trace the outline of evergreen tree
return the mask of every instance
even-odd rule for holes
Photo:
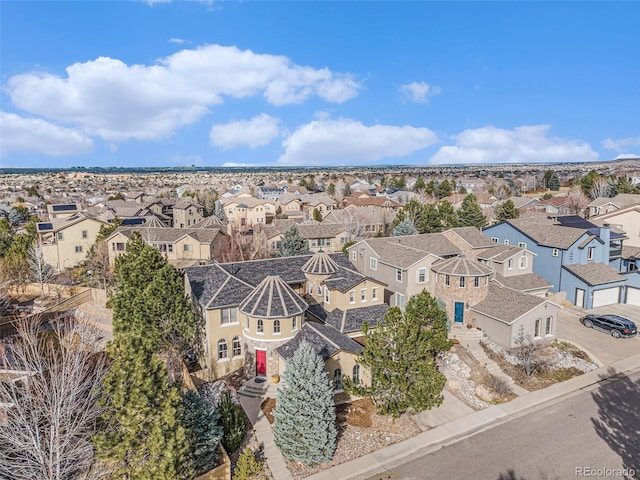
[[[547,186],[550,190],[555,191],[559,191],[560,189],[560,181],[558,176],[556,172],[554,171],[549,179],[547,183]]]
[[[442,226],[442,222],[439,213],[437,209],[434,205],[428,204],[423,205],[421,217],[419,224],[417,226],[419,233],[437,233],[443,230]]]
[[[218,449],[223,433],[222,427],[218,425],[220,418],[220,413],[205,402],[203,398],[196,392],[189,390],[182,397],[183,406],[182,424],[185,428],[189,446],[186,462],[197,476],[201,475],[215,467],[218,456]]]
[[[487,225],[486,217],[484,215],[480,206],[477,201],[475,194],[469,194],[463,201],[461,208],[456,213],[458,226],[464,227],[467,226],[474,226],[478,228],[481,228]]]
[[[224,223],[228,222],[227,221],[226,212],[225,214],[224,208],[222,204],[219,200],[216,200],[214,205],[214,209],[213,214],[214,215]]]
[[[418,226],[422,220],[424,213],[424,205],[417,200],[416,199],[412,199],[405,204],[402,210],[399,211],[394,219],[393,224],[394,227],[398,226],[402,222],[407,219],[411,221],[414,226]]]
[[[113,478],[169,480],[179,478],[192,478],[193,474],[186,460],[189,446],[186,432],[181,423],[182,406],[180,390],[177,386],[169,384],[166,367],[159,357],[142,338],[124,337],[109,346],[108,351],[113,361],[110,371],[105,380],[102,404],[104,409],[102,420],[104,429],[94,439],[98,457],[113,469]]]
[[[349,247],[350,247],[355,244],[355,241],[351,240],[348,240],[342,247],[342,252],[348,259],[349,255],[349,250],[348,252]]]
[[[439,217],[443,230],[445,230],[459,226],[457,216],[455,210],[453,206],[450,202],[446,201],[441,201],[437,208]]]
[[[308,239],[302,238],[299,234],[298,229],[294,223],[284,234],[280,246],[278,249],[277,256],[282,257],[302,255],[309,251],[309,243]]]
[[[321,213],[320,212],[317,208],[314,208],[313,211],[313,219],[316,221],[321,222],[323,218]]]
[[[329,196],[334,196],[336,192],[336,188],[334,183],[329,183],[326,192]]]
[[[519,217],[519,212],[511,198],[496,206],[495,211],[496,221],[501,222],[510,219],[514,219]]]
[[[221,396],[218,408],[220,415],[220,421],[223,431],[222,443],[226,451],[230,454],[236,451],[242,442],[246,433],[244,412],[234,401],[229,390],[228,390]]]
[[[351,188],[349,184],[345,184],[342,194],[343,194],[343,197],[347,197],[351,195]]]
[[[278,389],[277,403],[273,412],[274,418],[273,430],[276,444],[286,459],[296,461],[309,466],[331,461],[337,445],[336,415],[333,397],[333,384],[326,373],[323,360],[306,341],[302,341],[291,358],[286,361],[286,368],[284,376],[285,384]]]
[[[418,231],[409,218],[405,220],[398,224],[394,229],[392,235],[393,236],[416,235]]]
[[[435,190],[435,194],[439,200],[452,194],[453,188],[450,182],[446,179],[443,180],[443,181],[438,184]]]
[[[371,386],[357,385],[346,379],[345,388],[353,394],[371,396],[379,414],[390,415],[395,418],[405,412],[416,413],[440,405],[446,378],[436,369],[435,360],[438,353],[448,350],[452,344],[447,338],[446,312],[438,305],[438,301],[425,290],[409,299],[404,312],[398,307],[389,308],[383,321],[374,330],[364,326],[365,345],[359,362],[371,372],[372,380]]]
[[[255,457],[255,453],[248,446],[239,457],[233,472],[233,480],[251,480],[257,477],[261,473],[263,472],[263,466]]]

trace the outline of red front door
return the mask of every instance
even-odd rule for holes
[[[266,375],[267,371],[266,362],[266,351],[262,350],[256,350],[256,369],[257,375]]]

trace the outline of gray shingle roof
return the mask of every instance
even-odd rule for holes
[[[339,269],[338,265],[330,256],[323,252],[318,252],[311,257],[302,267],[302,271],[309,274],[324,275],[328,275],[336,273]]]
[[[324,280],[324,285],[331,290],[338,290],[342,292],[345,292],[361,283],[367,279],[367,277],[353,270],[344,268],[340,268],[340,270],[335,273],[330,277]]]
[[[346,310],[335,309],[327,314],[325,321],[326,323],[342,333],[347,333],[360,332],[365,322],[371,327],[375,327],[383,320],[386,313],[389,308],[388,304],[380,304]]]
[[[478,259],[489,260],[493,261],[497,263],[502,263],[516,255],[521,254],[523,250],[522,248],[514,246],[498,244],[494,244],[494,246],[490,248],[485,249],[478,253],[477,257]]]
[[[551,284],[543,278],[534,273],[530,273],[505,277],[496,273],[495,276],[495,281],[505,287],[517,290],[522,292],[526,292],[532,290],[537,290],[543,288],[550,288],[554,285]]]
[[[204,308],[212,309],[226,306],[239,305],[254,289],[254,287],[232,276],[218,264],[214,263],[209,265],[201,266],[194,266],[185,268],[185,274],[191,288],[193,298]]]
[[[628,279],[619,273],[616,269],[606,264],[594,262],[591,262],[586,264],[578,264],[564,265],[563,268],[582,280],[586,283],[591,286],[624,281]]]
[[[492,280],[489,285],[489,292],[486,298],[481,302],[471,307],[472,310],[499,320],[500,321],[510,324],[534,308],[546,301],[544,298],[534,296],[509,288],[502,287]]]
[[[507,220],[507,222],[540,245],[557,248],[567,249],[577,241],[585,234],[586,230],[572,227],[560,226],[554,223],[546,217],[527,217],[522,218]]]
[[[351,352],[356,354],[362,352],[362,346],[347,336],[341,333],[332,327],[314,322],[306,321],[301,330],[293,339],[276,349],[277,354],[285,359],[291,358],[303,340],[307,341],[321,358],[325,360],[330,357],[341,351]]]
[[[431,253],[440,256],[458,255],[462,251],[440,233],[433,233],[431,234],[411,235],[394,237],[378,238],[363,240],[376,254],[381,262],[401,268],[407,268],[419,261]]]
[[[308,308],[308,304],[284,282],[280,276],[276,275],[270,275],[263,280],[247,297],[239,306],[239,310],[243,313],[254,317],[269,318],[280,318],[291,317],[301,314]]]
[[[129,238],[133,232],[138,232],[146,242],[152,242],[173,243],[185,236],[189,236],[202,243],[211,243],[220,232],[220,228],[198,229],[179,229],[159,227],[147,227],[143,225],[139,227],[118,227],[113,233],[121,233]]]
[[[484,248],[492,246],[494,244],[489,237],[483,234],[478,228],[471,226],[467,227],[460,227],[449,229],[456,234],[466,242],[473,248]]]
[[[485,276],[490,275],[493,271],[493,269],[478,262],[470,259],[464,255],[460,255],[455,257],[439,260],[432,265],[432,270],[438,273],[460,276]]]

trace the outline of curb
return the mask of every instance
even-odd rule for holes
[[[377,474],[388,474],[391,469],[406,462],[409,457],[423,456],[481,431],[495,427],[550,402],[554,402],[582,390],[588,390],[621,374],[625,374],[640,370],[640,353],[618,361],[607,367],[603,367],[540,390],[534,391],[523,397],[518,397],[507,403],[475,412],[443,425],[421,433],[416,436],[345,463],[336,466],[305,478],[305,480],[362,480]]]

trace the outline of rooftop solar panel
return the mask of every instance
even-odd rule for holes
[[[60,211],[72,211],[77,210],[77,206],[74,204],[63,204],[61,205],[52,205],[52,210],[57,212]]]
[[[53,228],[53,227],[52,223],[38,223],[37,226],[38,230],[42,231],[45,230],[52,230]]]

